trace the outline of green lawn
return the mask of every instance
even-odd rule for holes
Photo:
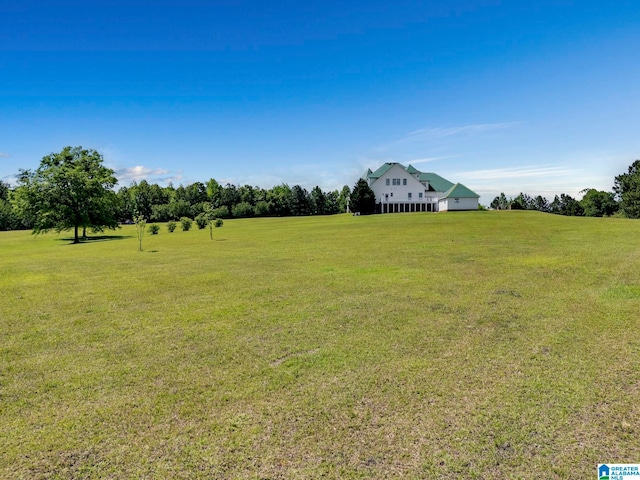
[[[134,227],[125,227],[101,239],[71,246],[68,234],[32,237],[29,232],[0,232],[0,477],[34,479],[113,478],[479,478],[595,478],[597,463],[636,463],[640,455],[640,221],[552,216],[533,212],[472,212],[462,213],[229,220],[209,238],[208,229],[146,235],[140,253]]]

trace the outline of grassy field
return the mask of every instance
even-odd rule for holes
[[[133,227],[125,227],[101,239],[70,246],[68,235],[31,236],[28,232],[0,232],[0,478],[37,479],[112,478],[475,478],[480,479],[595,478],[597,462],[640,463],[640,221],[563,217],[530,212],[471,212],[463,213],[230,220],[209,239],[208,229],[145,236],[141,253]]]

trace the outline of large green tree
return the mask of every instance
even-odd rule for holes
[[[319,186],[315,186],[312,190],[310,195],[311,211],[312,215],[323,215],[328,213],[327,204],[327,198],[323,191],[321,190]]]
[[[569,195],[562,193],[559,198],[556,194],[549,207],[551,213],[562,215],[571,216],[584,216],[584,210],[580,202],[576,200]]]
[[[619,175],[615,177],[614,191],[620,200],[620,209],[627,218],[640,218],[640,160],[636,160],[628,167],[628,173]]]
[[[356,183],[350,195],[349,202],[349,207],[352,212],[358,212],[362,214],[371,214],[375,212],[376,202],[375,194],[369,186],[366,180],[361,178]]]
[[[33,233],[47,232],[51,229],[58,231],[74,229],[74,243],[80,243],[79,229],[90,228],[94,231],[101,231],[105,228],[117,228],[117,197],[113,189],[117,182],[113,171],[103,165],[103,157],[97,151],[80,147],[65,147],[62,151],[45,156],[36,170],[21,170],[18,175],[19,185],[15,192],[15,202],[24,216],[33,218]]]
[[[584,216],[598,217],[609,216],[617,212],[619,206],[612,192],[600,191],[592,188],[583,190],[584,195],[580,203],[584,210]]]
[[[10,185],[0,180],[0,230],[11,230],[19,227],[19,220],[12,205],[9,200],[10,190]]]

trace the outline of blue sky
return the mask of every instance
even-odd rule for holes
[[[282,182],[330,190],[353,184],[366,170],[394,160],[459,181],[482,195],[481,202],[487,205],[498,192],[580,196],[579,191],[588,187],[611,190],[613,179],[640,156],[640,4],[636,1],[497,1],[443,0],[258,2],[229,0],[98,0],[94,1],[0,0],[0,179],[12,182],[19,168],[36,168],[43,156],[72,144],[97,149],[118,175],[121,186],[145,178],[150,182],[184,184],[216,178],[221,183],[249,184],[267,188]]]

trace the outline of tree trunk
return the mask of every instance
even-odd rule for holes
[[[80,243],[79,240],[79,234],[78,236],[79,231],[78,226],[77,223],[74,227],[74,242],[72,243],[76,244]]]

